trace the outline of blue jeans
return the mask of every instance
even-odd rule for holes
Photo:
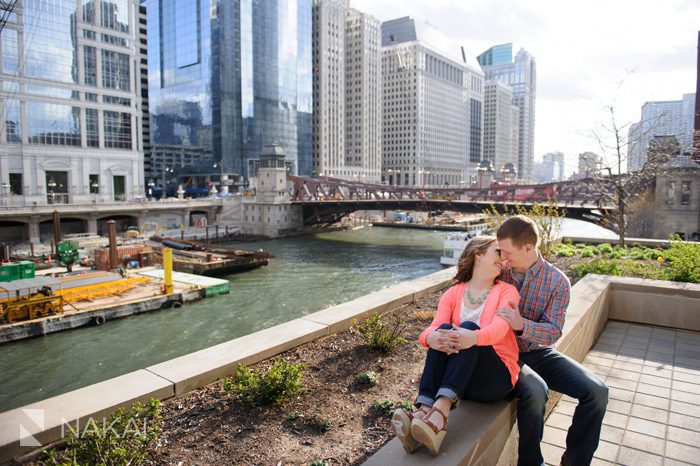
[[[510,373],[495,351],[492,346],[474,346],[451,355],[429,348],[419,387],[419,395],[415,404],[431,407],[440,396],[446,396],[454,403],[459,398],[482,402],[494,401],[504,398],[512,389]],[[479,329],[478,325],[472,322],[463,322],[460,327],[475,330]],[[442,324],[439,329],[452,329],[451,324]]]
[[[574,412],[573,419],[566,438],[566,449],[561,459],[562,465],[569,466],[589,465],[598,446],[601,428],[608,401],[608,387],[594,374],[572,359],[551,348],[520,353],[521,373],[513,392],[518,399],[517,412],[519,434],[520,436],[518,466],[538,466],[544,464],[540,444],[543,435],[545,407],[548,397],[548,388],[577,399],[579,403]]]

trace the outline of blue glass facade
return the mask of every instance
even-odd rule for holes
[[[310,175],[312,168],[312,70],[311,43],[311,0],[236,0],[147,0],[149,89],[155,176],[167,166],[177,165],[186,171],[213,172],[214,168],[248,177],[264,144],[279,143],[286,151],[287,159],[298,173]]]
[[[482,66],[487,66],[512,63],[513,56],[512,49],[512,43],[507,43],[505,44],[497,45],[492,47],[477,57],[478,62]]]

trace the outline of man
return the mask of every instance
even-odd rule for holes
[[[518,397],[517,416],[519,435],[519,466],[544,465],[540,444],[543,435],[545,407],[549,388],[579,400],[566,439],[566,448],[560,463],[565,466],[589,465],[598,445],[602,423],[608,400],[608,388],[597,376],[572,359],[552,348],[561,335],[570,293],[570,284],[566,276],[553,265],[543,260],[538,250],[539,235],[536,224],[526,216],[518,215],[509,218],[498,228],[497,235],[502,258],[506,263],[501,279],[517,287],[521,297],[518,310],[510,308],[501,308],[497,314],[507,320],[517,335],[522,371],[513,392]]]

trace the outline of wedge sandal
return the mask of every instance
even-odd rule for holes
[[[423,419],[414,418],[411,423],[411,433],[414,439],[424,445],[425,445],[432,455],[437,455],[446,434],[447,416],[439,410],[434,407],[428,411]],[[442,417],[445,425],[440,429],[432,422],[428,419],[435,412],[439,413]]]

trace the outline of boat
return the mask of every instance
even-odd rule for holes
[[[162,238],[154,235],[151,240],[164,246],[172,248],[173,270],[180,272],[211,276],[224,275],[241,272],[267,265],[270,258],[274,256],[262,250],[253,251],[223,247],[203,242]]]
[[[457,265],[459,259],[469,239],[484,234],[488,227],[486,224],[473,225],[473,228],[466,234],[456,234],[449,237],[443,243],[443,254],[440,259],[440,262],[443,267],[451,267]]]

